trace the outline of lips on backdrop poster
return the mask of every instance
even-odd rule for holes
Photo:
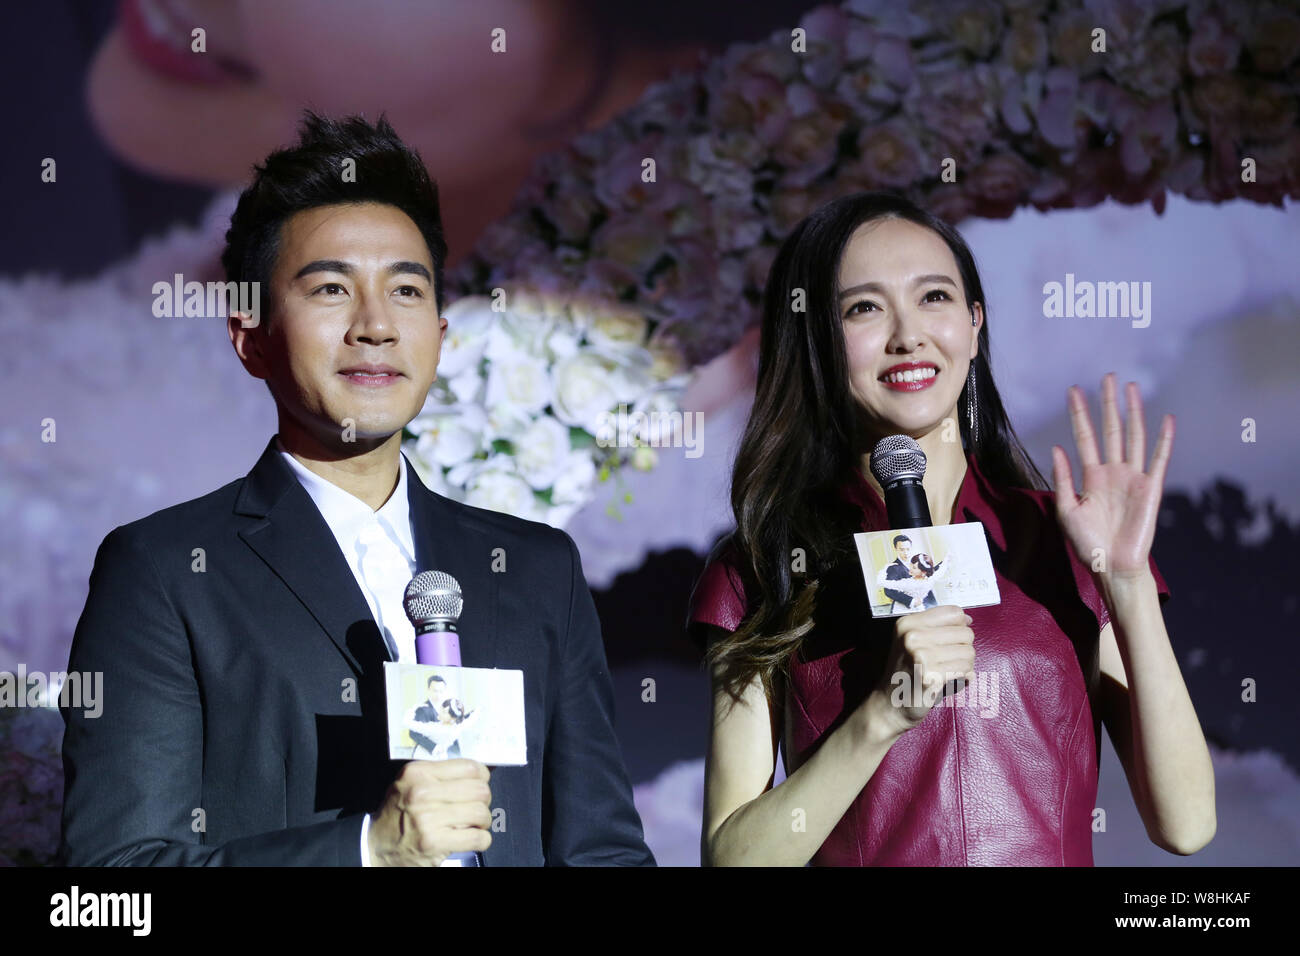
[[[434,490],[565,527],[578,544],[596,601],[615,685],[618,730],[650,846],[661,863],[697,865],[709,684],[681,630],[691,587],[714,541],[730,527],[729,467],[754,394],[756,296],[778,240],[805,213],[830,197],[861,188],[908,188],[960,226],[979,259],[995,333],[995,365],[1008,412],[1041,468],[1055,443],[1072,448],[1063,390],[1077,381],[1093,400],[1103,371],[1140,383],[1148,414],[1172,411],[1180,422],[1154,553],[1174,593],[1164,615],[1213,754],[1220,787],[1219,837],[1195,858],[1175,859],[1147,841],[1109,742],[1104,745],[1099,802],[1111,808],[1108,832],[1094,841],[1098,864],[1293,864],[1300,859],[1300,703],[1267,679],[1288,659],[1297,624],[1297,369],[1300,316],[1296,13],[1283,4],[1165,3],[1158,17],[1125,3],[969,3],[958,18],[934,4],[739,2],[616,5],[593,0],[353,3],[342,0],[129,0],[117,5],[54,0],[13,10],[7,80],[20,148],[5,150],[6,229],[0,299],[5,393],[0,428],[0,671],[63,669],[96,547],[110,529],[245,474],[275,427],[273,405],[235,358],[220,320],[155,313],[156,283],[220,280],[219,255],[233,202],[255,162],[294,137],[302,112],[385,114],[437,178],[450,248],[448,283],[459,328],[483,329],[493,288],[508,285],[534,306],[508,318],[510,334],[524,343],[557,292],[577,290],[618,318],[597,334],[637,336],[675,391],[645,397],[645,408],[677,408],[703,422],[691,443],[658,447],[603,482],[589,460],[543,461],[555,476],[544,503],[513,482],[466,479],[481,434],[407,445]],[[60,721],[47,710],[8,708],[1,723],[0,800],[0,862],[47,863],[58,837]],[[1118,51],[1102,68],[1069,59],[1061,44],[1100,17],[1112,23]],[[1106,283],[1132,290],[1124,309],[1077,309],[1082,289]],[[931,173],[954,152],[971,172],[947,190]],[[654,201],[639,199],[646,157],[657,157]],[[799,30],[812,57],[787,76]],[[1254,150],[1256,180],[1243,184],[1239,152]],[[1260,684],[1256,702],[1243,702],[1243,681]],[[187,56],[199,29],[207,57]],[[585,383],[556,376],[560,396]]]

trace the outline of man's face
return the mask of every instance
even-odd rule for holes
[[[266,379],[280,409],[283,429],[306,431],[318,442],[347,456],[359,448],[345,439],[345,427],[351,424],[355,441],[370,445],[389,438],[418,414],[436,374],[445,322],[438,315],[432,279],[434,265],[423,237],[411,219],[395,207],[375,203],[324,206],[297,213],[282,224],[277,258],[270,281],[271,321],[252,331],[251,356],[244,361],[251,374]],[[358,366],[387,367],[388,375],[365,375],[353,372]]]
[[[907,563],[911,552],[911,542],[904,540],[895,544],[896,555],[902,562]]]
[[[433,681],[428,686],[428,700],[434,703],[441,711],[442,703],[446,697],[446,689],[445,684],[439,681]]]

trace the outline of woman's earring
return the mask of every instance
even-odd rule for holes
[[[967,386],[968,430],[972,448],[978,440],[976,383],[976,364],[972,360],[969,370]]]

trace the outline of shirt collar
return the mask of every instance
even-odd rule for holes
[[[409,513],[407,470],[403,457],[399,454],[399,474],[397,486],[388,499],[377,511],[373,511],[365,502],[309,470],[285,450],[277,434],[276,448],[297,477],[318,508],[340,543],[355,541],[361,530],[373,521],[377,521],[400,546],[408,560],[415,561],[415,556]]]

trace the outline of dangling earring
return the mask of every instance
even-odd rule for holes
[[[978,439],[976,383],[976,373],[975,364],[972,360],[969,371],[967,384],[968,428],[972,449]]]
[[[972,451],[978,439],[977,410],[976,381],[976,360],[973,358],[969,367],[967,388],[968,424],[968,431]],[[972,325],[977,325],[977,319],[972,312]]]

